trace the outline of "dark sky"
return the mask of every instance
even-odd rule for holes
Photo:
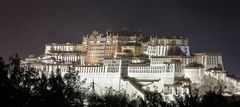
[[[82,34],[87,34],[96,29],[103,31],[106,29],[110,29],[117,30],[124,26],[133,29],[143,30],[147,34],[163,36],[172,35],[178,35],[187,36],[190,40],[191,50],[194,52],[221,52],[223,56],[223,59],[226,71],[240,74],[239,62],[240,60],[240,4],[239,0],[165,0],[167,1],[159,0],[107,0],[109,1],[101,0],[20,0],[0,0],[0,55],[7,59],[8,56],[16,52],[23,58],[30,54],[39,55],[44,53],[44,44],[53,42],[62,43],[66,42],[81,43]]]

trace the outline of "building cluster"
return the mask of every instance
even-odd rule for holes
[[[228,83],[234,84],[235,88],[240,89],[240,84],[239,80],[228,76],[224,69],[221,54],[217,53],[192,53],[189,48],[188,39],[180,37],[173,37],[169,38],[154,36],[146,36],[139,32],[132,32],[125,29],[115,32],[109,30],[103,33],[94,30],[91,34],[83,36],[82,43],[76,44],[69,43],[63,44],[58,44],[54,43],[45,45],[45,52],[43,55],[36,57],[31,55],[22,62],[25,66],[30,66],[40,71],[44,71],[44,73],[49,74],[53,71],[59,70],[63,76],[68,71],[70,67],[79,72],[81,79],[86,79],[86,86],[90,86],[91,84],[95,84],[94,90],[98,93],[104,93],[106,88],[112,87],[115,90],[125,90],[126,93],[131,94],[136,94],[144,97],[146,90],[156,90],[162,93],[166,100],[172,100],[174,94],[188,92],[188,85],[193,84],[199,86],[203,84],[203,76],[210,76]]]

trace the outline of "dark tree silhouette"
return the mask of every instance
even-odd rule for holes
[[[20,59],[17,54],[15,55],[10,57],[9,59],[10,63],[7,65],[5,65],[3,60],[4,59],[0,58],[0,71],[0,97],[1,99],[0,104],[3,106],[15,106],[13,107],[19,106],[17,107],[26,106],[35,106],[33,107],[40,106],[65,106],[63,107],[70,106],[79,106],[79,105],[83,106],[83,101],[79,99],[82,94],[77,91],[73,91],[75,87],[76,83],[73,83],[74,81],[69,81],[72,80],[79,81],[74,77],[77,75],[72,75],[67,77],[66,80],[67,82],[65,83],[63,79],[59,70],[55,71],[55,73],[52,72],[49,78],[45,75],[45,71],[42,71],[41,75],[39,72],[28,66],[26,66],[22,67],[20,63]],[[72,84],[66,85],[66,84],[66,83],[70,83]],[[78,103],[73,103],[73,101]]]
[[[138,102],[140,101],[137,99],[132,99],[128,97],[129,96],[124,93],[126,92],[118,91],[113,90],[110,86],[110,88],[106,88],[106,90],[105,94],[101,95],[99,95],[93,92],[89,94],[87,98],[88,100],[88,107],[140,107]]]
[[[51,94],[49,88],[49,83],[46,75],[44,75],[46,74],[42,72],[40,77],[37,82],[38,84],[34,87],[32,91],[33,91],[33,94],[32,99],[30,103],[30,106],[38,106],[40,107],[49,106],[48,104],[52,102],[50,102]]]
[[[187,94],[188,93],[183,93],[183,95],[179,94],[175,95],[176,105],[178,105],[180,107],[199,107],[201,106],[199,94],[198,89],[192,88],[190,84],[189,87],[189,93]]]
[[[12,95],[14,91],[13,89],[14,89],[11,84],[10,81],[10,79],[8,77],[8,71],[6,70],[6,66],[4,62],[2,57],[0,57],[0,105],[7,106],[11,106],[12,102],[11,100],[13,96],[14,95]]]
[[[103,97],[100,96],[95,93],[89,93],[91,94],[87,95],[88,107],[104,107],[104,101]]]
[[[65,75],[64,74],[64,78],[66,85],[64,92],[66,98],[68,103],[70,104],[68,105],[74,106],[81,107],[83,106],[83,102],[87,89],[83,88],[82,86],[85,82],[85,80],[81,81],[77,71],[73,70],[70,66],[69,69]]]
[[[216,91],[210,91],[208,92],[207,93],[207,94],[203,96],[202,105],[205,107],[214,107],[212,106],[219,107],[227,107],[228,106],[226,101],[224,97],[222,95],[222,91],[214,92]]]
[[[146,106],[147,107],[159,107],[161,106],[165,107],[167,103],[164,101],[162,96],[161,93],[160,93],[156,91],[146,91],[146,94],[144,103],[142,105]]]

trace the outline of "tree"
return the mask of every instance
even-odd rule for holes
[[[192,90],[190,86],[189,89],[190,92],[187,94],[188,93],[184,93],[184,96],[183,96],[179,94],[178,94],[175,96],[176,104],[177,105],[180,107],[200,107],[201,102],[200,101],[200,96],[198,94],[198,90],[196,89]]]
[[[64,78],[66,85],[64,92],[65,96],[68,101],[66,101],[70,104],[68,105],[82,107],[83,105],[83,101],[85,94],[85,92],[88,90],[82,87],[83,84],[84,86],[85,80],[81,81],[77,71],[73,70],[70,66],[67,72],[64,76]]]
[[[104,105],[104,101],[103,97],[102,97],[95,93],[91,93],[88,95],[87,96],[88,107],[104,107],[105,103]]]
[[[49,89],[49,82],[47,76],[46,77],[45,73],[41,72],[41,75],[37,82],[38,84],[34,87],[32,91],[33,91],[32,99],[30,103],[30,106],[35,106],[44,107],[51,103],[50,99],[51,97],[51,93]]]
[[[12,98],[13,87],[10,82],[10,79],[8,77],[8,70],[7,72],[6,67],[5,62],[4,62],[2,57],[0,57],[0,105],[5,106],[11,106],[12,102],[11,100]]]
[[[24,106],[28,105],[28,103],[31,97],[31,94],[29,93],[30,89],[30,87],[24,86],[28,83],[26,81],[25,83],[26,77],[26,70],[21,67],[20,64],[20,60],[21,60],[18,55],[19,54],[14,54],[16,55],[10,56],[9,61],[11,62],[7,65],[6,65],[8,72],[10,83],[10,87],[9,87],[11,92],[12,92],[10,96],[11,97],[10,102],[12,106]]]
[[[139,107],[138,99],[130,99],[126,93],[121,91],[117,91],[113,90],[110,86],[110,88],[106,88],[106,90],[105,94],[101,95],[101,96],[93,92],[88,95],[87,98],[88,103],[88,107]]]
[[[147,107],[155,107],[164,106],[162,107],[166,106],[167,103],[164,101],[162,96],[161,93],[160,93],[155,90],[156,91],[151,91],[147,90],[146,93],[144,105]]]
[[[217,92],[210,90],[212,91],[207,92],[203,97],[202,101],[202,105],[205,107],[210,107],[214,106],[219,107],[227,107],[227,103],[225,99],[222,95],[222,91],[220,90]]]
[[[50,77],[49,80],[49,87],[50,95],[51,95],[49,100],[50,100],[51,103],[48,103],[52,106],[71,106],[69,105],[68,104],[68,103],[64,93],[65,88],[65,84],[63,79],[59,70],[58,71],[57,69],[56,74],[55,76],[53,72],[52,72]]]

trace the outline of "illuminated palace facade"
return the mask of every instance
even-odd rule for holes
[[[82,43],[71,44],[73,43],[59,44],[53,43],[45,45],[45,52],[43,55],[36,57],[31,55],[22,62],[24,64],[32,67],[49,75],[53,71],[60,70],[63,76],[70,67],[79,73],[81,79],[86,79],[86,86],[90,86],[93,82],[95,85],[95,91],[98,93],[104,93],[106,88],[104,87],[111,87],[115,90],[125,90],[126,93],[131,94],[135,94],[144,97],[145,93],[145,90],[156,90],[163,93],[164,98],[172,100],[174,94],[179,93],[188,92],[188,88],[189,84],[194,84],[198,86],[203,85],[203,76],[210,76],[223,81],[233,84],[237,90],[240,86],[240,82],[236,79],[228,76],[224,69],[221,53],[191,53],[189,46],[188,39],[179,37],[164,38],[164,37],[151,36],[147,37],[138,32],[131,32],[125,29],[118,32],[106,31],[104,34],[94,30],[91,34],[83,36]]]

